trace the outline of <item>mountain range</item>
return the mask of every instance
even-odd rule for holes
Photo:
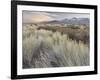
[[[57,20],[47,21],[41,22],[44,23],[48,23],[51,24],[49,23],[54,24],[82,24],[89,25],[89,21],[90,23],[89,18],[74,18],[76,17],[70,19],[66,18],[61,20]]]

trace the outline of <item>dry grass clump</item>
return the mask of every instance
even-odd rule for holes
[[[23,39],[22,43],[23,51],[23,68],[36,68],[53,67],[57,67],[74,66],[85,66],[89,65],[89,47],[85,44],[80,41],[77,44],[77,41],[70,39],[69,38],[67,34],[60,34],[62,33],[57,31],[55,32],[54,32],[47,30],[42,29],[38,30],[33,28],[32,30],[29,30],[28,26],[27,29],[23,31]]]
[[[81,41],[86,44],[89,44],[89,30],[87,26],[81,26],[83,25],[76,26],[70,25],[66,27],[54,27],[56,26],[52,27],[40,27],[36,28],[39,30],[42,29],[49,30],[55,32],[57,31],[62,33],[63,34],[67,34],[69,37],[70,38],[77,41],[77,42]]]

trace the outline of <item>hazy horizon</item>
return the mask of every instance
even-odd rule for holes
[[[22,19],[23,23],[35,23],[47,21],[58,20],[62,20],[68,18],[66,19],[77,18],[89,18],[89,14],[87,13],[74,13],[60,12],[47,12],[33,11],[23,11],[22,13],[22,17],[23,21]]]

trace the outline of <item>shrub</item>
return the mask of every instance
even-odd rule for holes
[[[89,47],[85,44],[80,41],[77,44],[77,41],[75,40],[70,39],[67,34],[60,34],[62,33],[57,31],[55,32],[54,32],[42,29],[41,31],[41,29],[39,30],[35,29],[32,31],[27,28],[26,31],[23,31],[23,39],[22,43],[23,51],[22,49],[23,53],[23,68],[38,68],[53,67],[57,67],[74,66],[85,66],[89,65]]]

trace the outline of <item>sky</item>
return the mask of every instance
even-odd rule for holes
[[[60,12],[46,12],[32,11],[23,11],[22,14],[22,19],[23,23],[35,23],[47,21],[58,20],[62,20],[66,18],[70,19],[73,18],[89,18],[89,14],[87,13],[74,13]]]

